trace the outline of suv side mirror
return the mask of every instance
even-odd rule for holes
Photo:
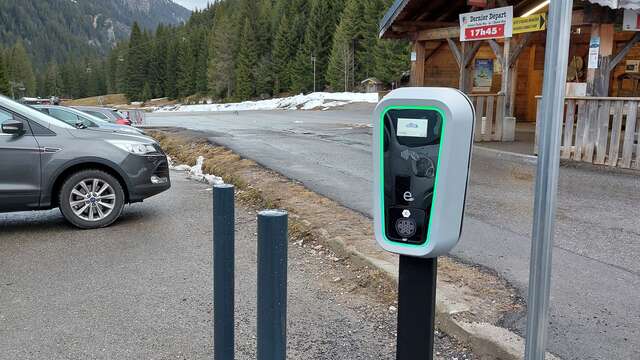
[[[20,135],[20,134],[24,133],[24,126],[22,121],[19,121],[14,119],[10,119],[5,121],[1,124],[1,126],[2,132],[8,134],[16,134]]]
[[[79,121],[75,123],[75,127],[78,129],[85,129],[88,127],[81,121]]]

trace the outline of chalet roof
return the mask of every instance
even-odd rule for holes
[[[379,36],[388,38],[405,37],[408,31],[395,29],[406,29],[411,26],[416,26],[422,28],[435,28],[451,26],[457,26],[459,22],[459,14],[477,10],[468,5],[468,0],[395,0],[382,19],[379,25]],[[575,0],[573,6],[579,8],[587,3],[591,3],[615,9],[640,9],[640,0]],[[497,3],[507,6],[511,4],[514,8],[514,16],[519,16],[539,4],[543,0],[498,0]]]
[[[459,14],[474,11],[471,6],[467,5],[467,0],[396,0],[385,14],[379,25],[380,31],[378,35],[388,37],[398,37],[390,26],[395,25],[408,23],[421,24],[429,27],[438,27],[458,25]],[[514,6],[514,16],[518,16],[531,8],[543,0],[505,0],[501,3]]]

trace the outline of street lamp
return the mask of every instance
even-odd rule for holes
[[[317,59],[315,55],[311,55],[311,59],[313,66],[313,91],[315,94],[316,90],[316,61]]]

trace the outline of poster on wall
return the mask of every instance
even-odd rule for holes
[[[474,68],[473,91],[478,92],[489,92],[491,89],[493,77],[494,69],[494,63],[492,59],[476,59]]]
[[[600,38],[599,36],[595,36],[591,38],[589,47],[588,60],[588,69],[597,69],[598,67],[598,61],[600,45]]]
[[[513,6],[504,7],[469,13],[459,14],[460,26],[460,41],[468,41],[488,39],[507,38],[512,37],[513,19]]]

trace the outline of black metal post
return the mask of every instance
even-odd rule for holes
[[[286,211],[272,210],[266,210],[259,213],[258,218],[258,257],[257,302],[257,360],[286,360],[286,334],[287,290],[288,215]]]
[[[398,297],[397,344],[396,360],[433,360],[436,292],[437,268],[437,258],[420,258],[400,255]]]
[[[234,360],[234,256],[235,226],[234,186],[227,184],[213,186],[213,226],[214,296],[214,360]]]

